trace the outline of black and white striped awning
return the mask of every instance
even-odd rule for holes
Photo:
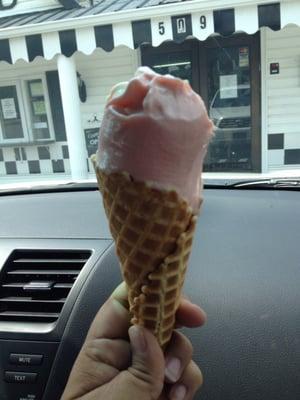
[[[289,24],[294,24],[300,26],[300,0],[286,0],[279,2],[258,2],[254,0],[231,8],[213,9],[209,6],[201,7],[202,3],[198,1],[181,2],[175,11],[169,6],[158,6],[135,9],[130,12],[120,12],[74,16],[63,19],[49,21],[39,13],[23,16],[29,23],[18,20],[18,24],[10,26],[8,18],[2,25],[0,19],[0,61],[14,63],[21,58],[29,62],[40,56],[50,61],[56,54],[63,54],[69,57],[78,50],[87,55],[92,53],[97,47],[109,51],[121,44],[135,49],[145,42],[157,46],[168,39],[180,43],[188,37],[192,37],[202,40],[213,34],[230,35],[236,32],[255,33],[260,27],[268,27],[274,30],[279,30]],[[80,9],[74,12],[80,13]],[[212,6],[215,1],[211,1]]]

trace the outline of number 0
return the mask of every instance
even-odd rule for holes
[[[201,29],[205,29],[207,25],[206,18],[205,14],[204,16],[203,14],[200,18],[200,25]]]
[[[164,35],[165,33],[165,31],[164,22],[159,22],[158,25],[159,29],[159,33],[160,35]]]

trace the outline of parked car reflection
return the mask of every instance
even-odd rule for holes
[[[210,104],[209,111],[211,117],[216,127],[214,140],[211,147],[207,162],[208,169],[219,169],[223,170],[230,169],[251,169],[251,90],[249,84],[243,84],[236,87],[228,87],[217,90]]]

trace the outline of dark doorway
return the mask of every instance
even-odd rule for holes
[[[149,46],[142,47],[142,64],[150,66],[156,71],[162,74],[168,73],[189,81],[194,90],[200,94],[206,104],[208,112],[216,127],[215,136],[209,148],[204,167],[205,171],[223,172],[234,171],[250,171],[257,172],[261,171],[261,136],[260,89],[260,43],[259,33],[254,35],[235,35],[229,38],[214,36],[203,42],[192,39],[187,40],[180,44],[172,43],[165,43],[156,48]]]

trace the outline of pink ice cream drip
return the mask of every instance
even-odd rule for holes
[[[208,117],[205,106],[201,98],[193,91],[188,83],[168,75],[164,76],[154,73],[151,69],[143,67],[138,69],[136,76],[128,84],[123,94],[108,101],[100,130],[99,146],[97,156],[98,167],[108,172],[128,172],[135,181],[146,181],[150,184],[161,189],[175,189],[181,197],[185,199],[196,212],[198,208],[202,188],[201,175],[203,163],[208,144],[213,134],[213,123]]]

